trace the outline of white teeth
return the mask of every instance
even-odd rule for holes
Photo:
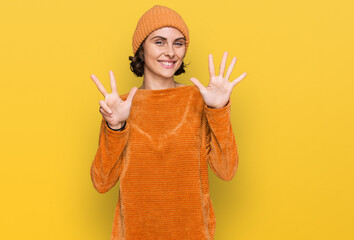
[[[173,65],[173,62],[161,62],[165,65],[166,65],[170,66]]]

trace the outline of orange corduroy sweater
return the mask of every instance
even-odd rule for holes
[[[119,195],[113,222],[112,240],[210,240],[214,239],[216,220],[209,193],[208,164],[217,176],[226,181],[230,181],[235,175],[238,165],[238,152],[230,120],[231,98],[224,108],[215,109],[209,108],[205,103],[197,87],[193,85],[157,90],[143,89],[138,89],[132,103],[131,111],[123,131],[115,131],[109,128],[103,118],[101,124],[98,149],[91,166],[91,178],[95,189],[101,193],[107,192],[119,181]],[[119,96],[125,101],[128,93]]]

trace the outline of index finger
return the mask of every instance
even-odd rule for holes
[[[101,82],[100,82],[96,76],[92,74],[91,77],[94,82],[99,90],[103,95],[105,98],[107,94],[108,96],[108,94]]]
[[[116,93],[118,94],[117,90],[116,81],[114,76],[113,71],[110,71],[110,80],[112,93]]]

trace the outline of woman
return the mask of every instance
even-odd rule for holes
[[[228,52],[223,55],[219,75],[215,75],[212,55],[209,55],[209,64],[210,82],[206,88],[195,78],[190,79],[194,85],[184,85],[174,81],[174,76],[184,72],[184,59],[189,43],[189,34],[188,29],[181,16],[173,10],[156,4],[140,18],[133,36],[133,49],[134,57],[130,57],[132,71],[138,76],[143,76],[143,83],[139,88],[133,87],[128,94],[118,95],[116,81],[112,71],[110,71],[110,78],[112,93],[107,92],[96,76],[90,75],[105,99],[100,101],[100,111],[102,118],[98,149],[91,167],[91,176],[94,187],[99,193],[104,193],[111,189],[119,180],[120,184],[118,201],[116,206],[111,239],[186,239],[190,240],[213,239],[215,232],[215,216],[209,193],[208,164],[217,176],[226,181],[230,181],[236,173],[238,162],[238,154],[230,120],[231,101],[230,96],[235,85],[245,77],[245,73],[232,82],[228,81],[237,58],[233,58],[224,78],[224,71]]]

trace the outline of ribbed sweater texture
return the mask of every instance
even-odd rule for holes
[[[208,163],[214,174],[223,180],[230,181],[234,176],[238,166],[238,152],[230,120],[231,98],[224,108],[215,109],[209,108],[205,103],[197,87],[193,85],[174,88],[156,90],[144,89],[138,89],[132,103],[130,114],[125,127],[122,131],[114,131],[108,127],[104,118],[102,118],[99,139],[98,149],[91,166],[91,178],[95,189],[100,193],[106,193],[119,181],[119,193],[114,216],[111,240],[214,240],[216,220],[209,192]],[[119,96],[125,101],[128,93]]]

